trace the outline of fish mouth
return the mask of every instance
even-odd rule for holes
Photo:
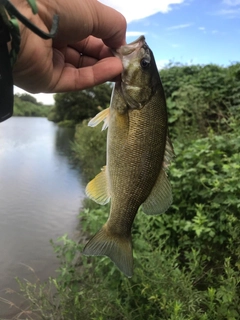
[[[139,38],[132,42],[128,44],[124,45],[117,49],[116,50],[112,49],[112,52],[114,56],[120,58],[122,61],[122,57],[125,56],[129,55],[136,50],[138,50],[144,46],[147,46],[144,35],[141,35]]]

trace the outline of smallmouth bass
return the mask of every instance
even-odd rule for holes
[[[172,196],[171,187],[166,172],[174,153],[168,134],[167,114],[166,101],[158,70],[151,50],[145,41],[144,35],[128,45],[121,46],[114,54],[121,59],[124,68],[121,76],[121,80],[115,84],[109,108],[100,112],[89,122],[89,126],[95,126],[104,120],[103,130],[108,127],[107,144],[107,164],[102,170],[86,187],[87,196],[100,204],[106,204],[111,198],[111,205],[109,218],[100,231],[88,241],[83,251],[84,255],[108,256],[127,277],[133,276],[133,257],[131,231],[132,224],[140,206],[146,214],[153,215],[164,213],[172,203]]]

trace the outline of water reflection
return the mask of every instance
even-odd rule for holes
[[[12,118],[0,124],[0,289],[8,287],[16,288],[14,277],[25,277],[29,272],[22,264],[30,265],[41,279],[47,278],[56,269],[57,262],[48,239],[55,239],[67,232],[73,235],[77,222],[77,215],[84,196],[84,192],[79,171],[72,164],[70,146],[74,133],[72,129],[60,128],[43,118]],[[0,319],[10,311],[0,303]],[[0,296],[4,295],[1,290]]]
[[[74,129],[70,128],[66,128],[58,127],[57,128],[55,135],[55,143],[56,149],[58,152],[58,153],[68,157],[70,160],[71,158],[70,143],[68,142],[73,141],[74,135]]]

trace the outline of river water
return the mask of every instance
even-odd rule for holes
[[[6,299],[20,303],[16,295],[7,293],[5,288],[18,289],[14,277],[25,278],[34,276],[27,266],[33,268],[37,277],[44,281],[49,276],[54,274],[54,270],[58,267],[58,263],[49,240],[55,240],[67,232],[72,239],[76,230],[78,222],[77,217],[84,198],[84,191],[79,170],[72,165],[70,158],[70,142],[74,135],[73,129],[61,128],[44,118],[14,117],[0,124],[0,318],[11,319],[19,310],[4,303],[1,300]]]

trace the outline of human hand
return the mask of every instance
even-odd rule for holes
[[[59,92],[81,90],[107,81],[111,81],[122,72],[122,62],[117,58],[113,57],[110,48],[117,48],[125,44],[126,22],[123,16],[112,8],[106,6],[95,0],[73,0],[69,1],[63,0],[37,0],[38,14],[34,16],[26,0],[13,0],[12,3],[17,7],[20,12],[39,28],[45,32],[49,32],[52,22],[52,18],[54,14],[59,14],[59,25],[58,32],[54,40],[44,40],[35,34],[20,23],[21,46],[17,61],[13,69],[14,84],[32,93],[45,92]]]

